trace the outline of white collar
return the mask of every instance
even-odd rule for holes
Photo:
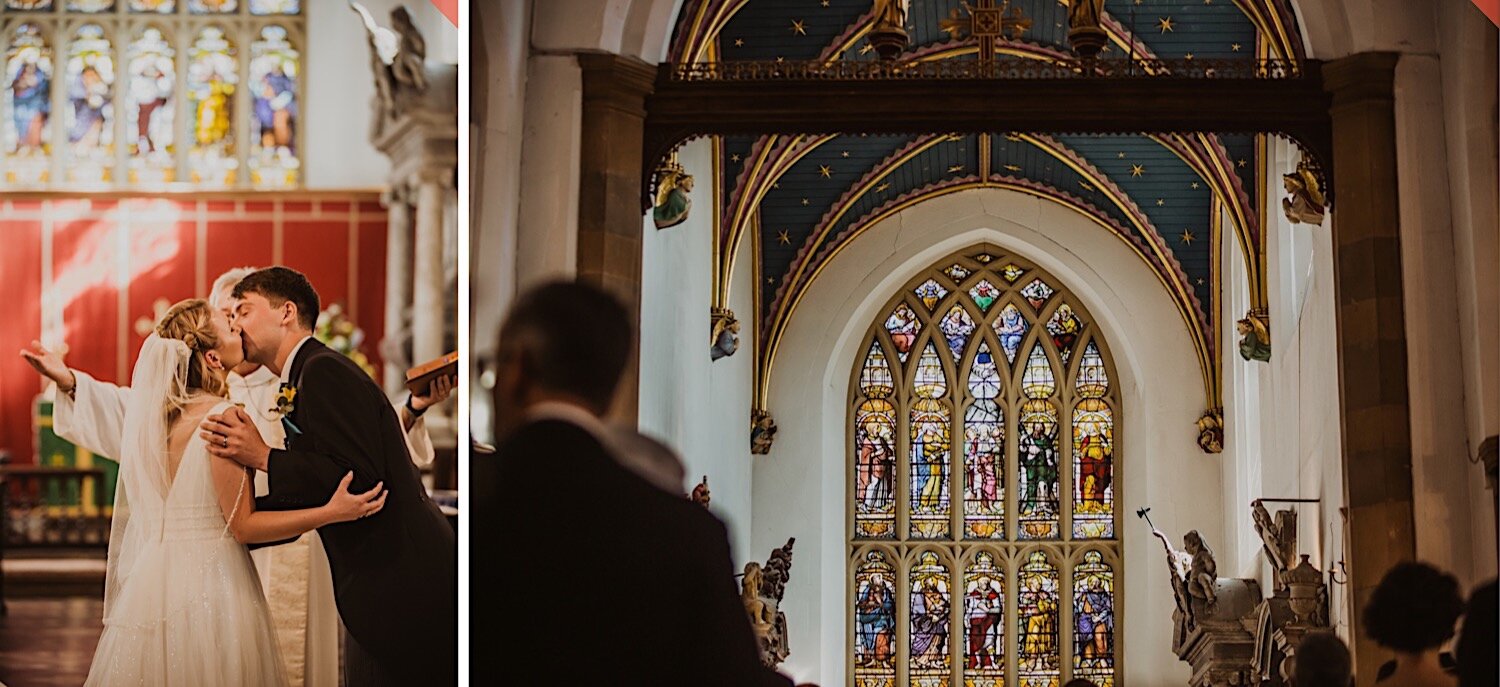
[[[543,401],[533,406],[527,413],[527,421],[557,420],[576,425],[590,434],[602,445],[609,445],[610,432],[603,422],[591,412],[577,405],[558,401]]]
[[[307,343],[313,337],[309,335],[303,337],[291,350],[286,360],[280,375],[280,383],[285,384],[290,382],[291,369],[298,353],[301,347]]]
[[[276,383],[278,379],[274,373],[271,373],[268,367],[261,365],[253,372],[246,377],[232,371],[228,375],[230,382],[241,381],[248,387],[258,387]]]

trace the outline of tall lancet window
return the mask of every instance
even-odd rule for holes
[[[851,673],[856,687],[1054,687],[1076,676],[1112,687],[1119,670],[1118,627],[1121,544],[1117,537],[1118,434],[1121,412],[1109,349],[1089,312],[1065,283],[1023,259],[983,245],[948,258],[911,281],[883,308],[863,341],[851,380],[849,468]]]

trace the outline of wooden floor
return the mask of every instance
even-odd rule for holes
[[[8,614],[0,617],[0,683],[7,687],[76,687],[84,682],[102,627],[103,600],[97,596],[83,597],[6,599]]]

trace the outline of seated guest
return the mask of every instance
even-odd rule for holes
[[[1500,613],[1500,596],[1495,580],[1474,591],[1467,605],[1455,651],[1456,655],[1458,683],[1461,687],[1497,687],[1500,683],[1500,666],[1497,662],[1497,649],[1500,645],[1500,639],[1497,635],[1497,617]]]
[[[1296,647],[1291,683],[1297,687],[1351,687],[1353,683],[1351,654],[1343,641],[1331,631],[1315,631],[1307,634]]]
[[[613,433],[602,423],[629,358],[634,335],[626,310],[609,294],[590,286],[553,282],[520,295],[501,327],[494,398],[501,444],[493,456],[476,455],[471,467],[472,511],[471,672],[486,684],[537,684],[787,686],[791,682],[760,665],[757,644],[735,587],[726,528],[706,510],[647,481],[610,454]]]
[[[1450,665],[1446,665],[1439,655],[1440,647],[1453,636],[1455,624],[1462,610],[1462,601],[1457,580],[1452,576],[1421,562],[1407,562],[1396,565],[1388,572],[1375,590],[1363,613],[1363,623],[1366,633],[1380,645],[1396,653],[1396,659],[1381,668],[1375,682],[1389,687],[1452,686],[1458,684]]]

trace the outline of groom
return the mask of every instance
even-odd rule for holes
[[[407,452],[399,421],[381,389],[354,363],[311,337],[319,307],[319,297],[304,275],[279,265],[252,273],[235,286],[235,324],[240,328],[247,358],[279,374],[283,391],[277,401],[286,433],[286,450],[268,448],[242,408],[207,418],[201,428],[212,453],[269,474],[269,495],[257,499],[257,508],[272,510],[303,508],[324,503],[347,471],[356,474],[352,488],[367,490],[380,481],[390,491],[384,510],[368,518],[319,528],[330,563],[339,612],[345,627],[345,672],[350,687],[397,685],[453,685],[457,683],[457,555],[455,534],[425,490]]]

